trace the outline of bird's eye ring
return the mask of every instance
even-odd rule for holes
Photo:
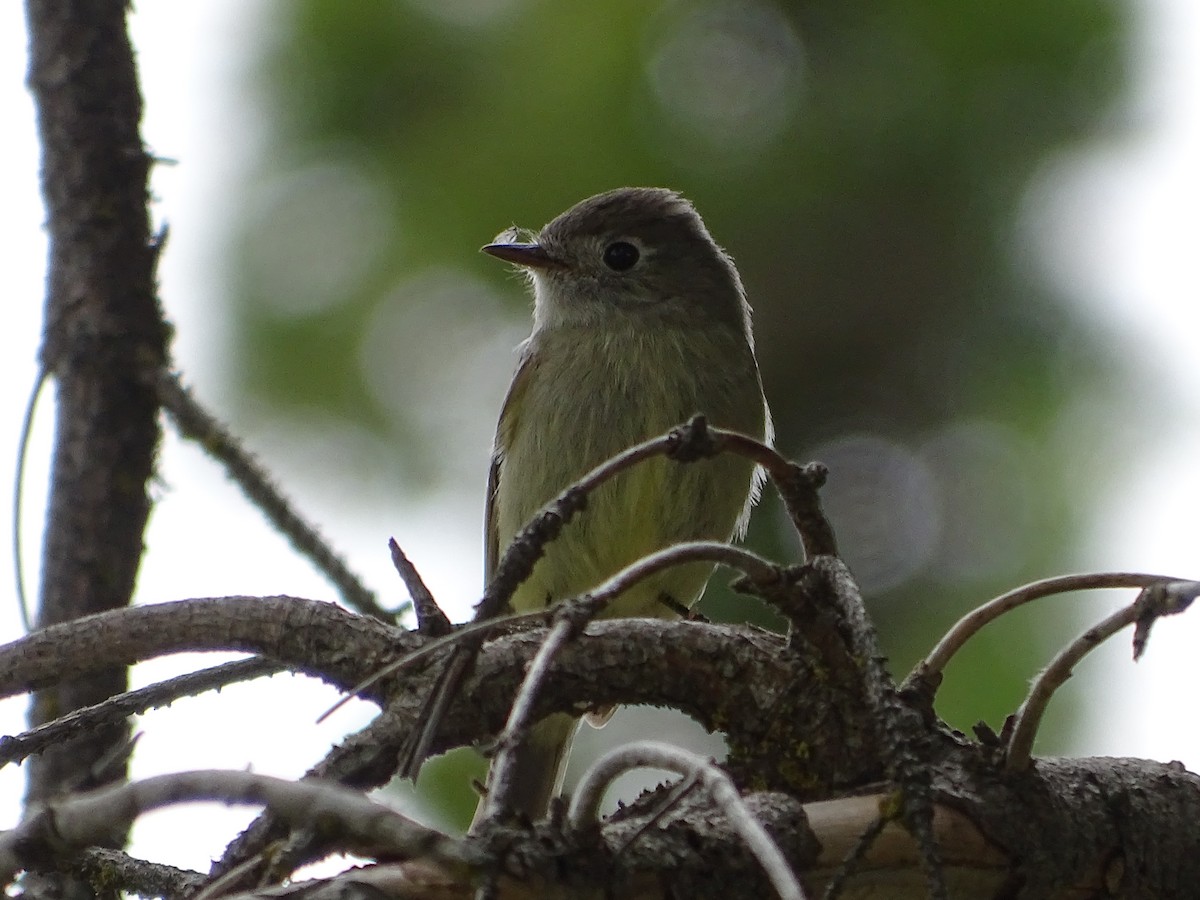
[[[603,261],[611,270],[622,272],[630,269],[639,261],[640,253],[636,246],[626,241],[618,241],[608,245],[603,251]]]

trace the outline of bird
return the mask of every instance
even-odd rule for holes
[[[518,267],[533,289],[532,333],[518,347],[516,369],[499,415],[487,485],[485,559],[486,578],[493,578],[502,552],[541,507],[597,465],[633,445],[666,432],[699,413],[711,424],[770,442],[772,426],[754,350],[750,307],[732,258],[716,244],[692,203],[671,189],[628,186],[592,196],[566,210],[534,234],[511,228],[481,250]],[[686,465],[659,457],[642,462],[600,486],[588,497],[586,508],[563,527],[508,602],[511,612],[538,611],[588,591],[636,560],[675,543],[691,540],[729,540],[743,535],[761,478],[751,461],[725,454]],[[561,784],[565,757],[578,721],[568,713],[554,713],[535,726],[517,758],[512,811],[533,820],[543,817]],[[693,563],[660,572],[622,593],[601,615],[605,617],[675,617],[701,594],[713,570],[709,563]]]

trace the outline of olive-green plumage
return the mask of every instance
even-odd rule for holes
[[[585,200],[548,224],[532,243],[505,242],[488,245],[486,252],[521,265],[529,274],[535,292],[534,329],[520,349],[519,364],[499,418],[488,494],[486,570],[490,578],[505,546],[545,503],[598,464],[637,443],[663,433],[700,412],[714,425],[769,440],[770,428],[750,333],[749,309],[734,264],[712,240],[692,205],[671,190],[627,187]],[[590,495],[586,509],[564,528],[511,599],[512,609],[525,612],[579,595],[645,555],[683,540],[725,540],[741,532],[753,495],[753,466],[744,459],[724,455],[685,465],[657,457],[620,474]],[[537,725],[518,764],[518,809],[533,818],[543,815],[556,784],[575,721],[564,713]],[[696,599],[711,573],[711,565],[693,564],[663,572],[625,592],[605,615],[671,617],[663,595],[686,607]]]

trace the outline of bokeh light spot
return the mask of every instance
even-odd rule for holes
[[[752,154],[780,134],[795,108],[802,81],[802,54],[799,40],[786,17],[771,3],[712,2],[696,4],[679,4],[661,19],[660,31],[646,62],[652,92],[674,125],[707,144],[711,151],[729,155]]]
[[[919,454],[938,483],[944,522],[932,575],[948,582],[974,581],[1015,574],[1025,565],[1029,531],[1034,527],[1033,490],[1028,471],[1028,455],[1015,432],[997,423],[977,420],[955,422],[933,436],[921,448]]]
[[[285,317],[305,317],[329,312],[354,297],[385,252],[396,252],[395,221],[382,200],[388,193],[362,170],[343,162],[321,164],[285,173],[263,186],[248,199],[252,209],[249,218],[255,239],[246,242],[247,270],[255,291],[273,314]]]
[[[410,4],[422,13],[433,19],[452,26],[469,28],[490,26],[507,19],[523,5],[523,0],[409,0]]]
[[[868,597],[901,585],[925,568],[937,548],[941,528],[940,505],[937,481],[921,458],[896,442],[874,435],[851,435],[824,444],[805,456],[823,461],[830,469],[830,478],[822,493],[824,505],[838,536],[840,550]]]
[[[437,472],[486,471],[486,458],[505,391],[517,361],[513,349],[528,332],[528,326],[514,323],[505,312],[505,304],[485,283],[455,269],[433,269],[398,283],[379,304],[365,327],[359,354],[359,365],[370,395],[398,428],[418,428],[423,444],[435,452]]]

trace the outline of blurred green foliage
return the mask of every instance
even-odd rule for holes
[[[1079,471],[1099,464],[1098,423],[1067,412],[1112,369],[1088,323],[1021,265],[1017,221],[1032,179],[1047,162],[1104,134],[1126,81],[1127,8],[1114,0],[719,2],[472,0],[337,2],[277,3],[259,74],[271,117],[239,235],[239,290],[231,309],[244,396],[297,416],[317,410],[377,438],[379,462],[411,477],[415,457],[431,484],[482,477],[441,464],[435,435],[402,404],[380,403],[374,368],[355,363],[383,305],[420,304],[411,279],[433,271],[457,272],[483,299],[440,331],[397,336],[396,357],[433,353],[426,373],[469,366],[475,345],[452,324],[523,327],[528,300],[512,277],[474,250],[510,223],[536,227],[584,196],[622,184],[668,184],[693,198],[715,236],[736,258],[754,306],[760,357],[782,450],[799,458],[831,452],[830,505],[850,564],[879,575],[865,585],[888,651],[901,675],[954,618],[984,598],[1027,579],[1070,569],[1072,539],[1091,502]],[[1023,616],[985,633],[950,673],[938,710],[959,728],[987,718],[995,727],[1019,702],[1025,681],[1064,637],[1062,613]],[[756,515],[751,541],[779,556],[794,557],[796,548],[770,503]],[[343,265],[346,274],[295,308],[280,270],[307,288]],[[439,404],[470,404],[470,379]],[[716,597],[718,616],[745,617]],[[269,236],[285,248],[258,259]],[[881,479],[859,478],[856,459]]]

